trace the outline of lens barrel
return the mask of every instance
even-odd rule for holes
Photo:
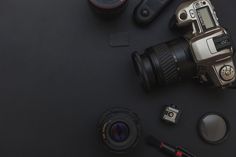
[[[180,39],[173,40],[169,42],[160,44],[146,49],[142,55],[137,52],[132,53],[132,57],[137,74],[143,86],[147,91],[157,86],[162,86],[170,84],[184,79],[191,78],[196,74],[196,67],[192,58],[191,53],[188,42],[184,39],[180,38]]]

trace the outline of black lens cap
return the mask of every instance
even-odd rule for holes
[[[203,140],[210,144],[219,144],[223,142],[228,136],[229,130],[230,130],[230,126],[228,120],[223,116],[219,114],[215,113],[209,113],[202,116],[199,122],[198,129],[199,129],[199,133]]]
[[[98,13],[102,15],[105,15],[107,17],[114,17],[114,15],[116,15],[122,12],[126,5],[128,1],[129,0],[88,0],[93,9]]]
[[[111,151],[117,153],[124,153],[128,152],[134,148],[138,142],[140,137],[141,129],[139,119],[137,115],[129,110],[124,108],[114,108],[104,113],[100,121],[99,122],[99,136],[102,142],[105,146],[107,148]]]

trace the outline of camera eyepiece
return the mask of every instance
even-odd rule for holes
[[[196,68],[191,56],[191,52],[187,41],[181,38],[182,39],[177,39],[169,42],[160,44],[149,48],[145,50],[144,54],[140,54],[137,52],[132,53],[132,57],[137,74],[138,75],[143,86],[147,90],[149,90],[156,86],[161,86],[170,84],[186,78],[191,78],[194,76]]]
[[[124,153],[128,152],[134,148],[138,142],[140,137],[141,132],[140,121],[137,115],[133,112],[125,108],[114,108],[104,113],[99,123],[99,135],[103,144],[107,148],[112,152],[117,153]]]

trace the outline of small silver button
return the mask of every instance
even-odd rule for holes
[[[189,12],[191,17],[194,18],[195,18],[195,14],[193,9],[192,8]]]

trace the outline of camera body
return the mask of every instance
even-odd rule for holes
[[[235,68],[233,60],[233,47],[231,43],[231,38],[227,31],[222,27],[220,25],[213,6],[209,0],[191,0],[182,3],[177,9],[176,13],[177,27],[182,28],[180,27],[190,26],[191,30],[187,32],[184,37],[189,43],[190,48],[193,59],[196,64],[197,68],[198,76],[203,82],[207,82],[210,80],[218,87],[224,87],[229,85],[235,81]]]
[[[210,83],[217,87],[223,88],[230,87],[235,80],[235,67],[233,59],[234,52],[231,38],[227,30],[220,25],[214,8],[210,1],[211,0],[188,0],[181,3],[177,9],[174,17],[171,23],[177,31],[181,32],[182,38],[175,39],[175,40],[159,44],[145,49],[143,53],[133,52],[132,57],[136,71],[144,88],[149,90],[156,86],[164,86],[176,82],[180,80],[196,78],[202,83]]]

